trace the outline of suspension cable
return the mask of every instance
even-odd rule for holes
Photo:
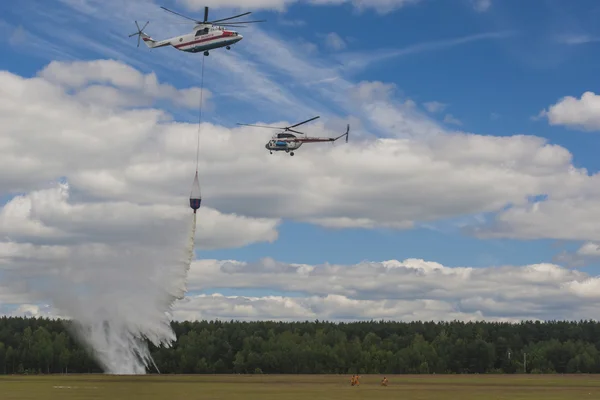
[[[198,172],[199,166],[199,151],[200,137],[202,118],[203,95],[204,89],[204,65],[206,56],[203,56],[202,59],[201,85],[201,91],[199,109],[198,129],[197,136],[197,143],[196,166],[196,172]]]

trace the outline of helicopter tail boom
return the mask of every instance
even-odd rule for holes
[[[170,41],[166,40],[161,41],[157,41],[153,39],[148,35],[141,31],[140,35],[144,43],[147,47],[152,48],[162,47],[171,45]]]

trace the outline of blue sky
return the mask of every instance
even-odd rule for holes
[[[204,119],[232,128],[237,122],[303,121],[317,113],[324,119],[344,116],[348,111],[343,99],[336,97],[335,85],[314,91],[287,78],[286,70],[275,68],[280,59],[261,60],[250,49],[262,35],[287,43],[297,57],[319,68],[322,80],[339,73],[347,86],[366,80],[395,84],[394,100],[397,104],[409,99],[420,105],[433,101],[448,104],[442,112],[427,115],[444,127],[484,135],[507,136],[518,134],[536,135],[571,151],[574,165],[594,173],[600,170],[597,153],[600,137],[592,133],[548,124],[548,120],[531,118],[565,96],[579,97],[585,91],[598,91],[597,75],[600,65],[600,29],[597,24],[600,8],[598,1],[582,0],[576,2],[497,0],[485,11],[477,11],[470,0],[425,0],[384,14],[371,9],[358,12],[352,4],[318,6],[299,2],[289,5],[285,12],[257,9],[251,17],[269,20],[256,30],[244,29],[245,39],[225,55],[218,49],[207,59],[206,86],[213,94],[213,106],[204,112]],[[151,51],[126,36],[135,31],[132,9],[139,21],[151,20],[146,32],[158,39],[186,31],[188,25],[162,24],[167,20],[176,21],[154,6],[130,3],[122,16],[116,1],[106,1],[106,14],[87,15],[79,6],[87,2],[48,0],[26,0],[0,3],[1,68],[29,78],[52,60],[120,59],[145,72],[154,71],[160,80],[180,88],[198,85],[202,55],[184,54],[168,47]],[[470,216],[458,216],[448,221],[418,223],[415,229],[398,231],[383,229],[328,229],[305,223],[289,221],[284,219],[277,242],[198,253],[198,257],[254,261],[267,256],[281,261],[317,264],[325,262],[353,264],[365,260],[421,258],[452,266],[522,265],[550,261],[562,250],[575,251],[583,242],[543,240],[477,239],[461,231],[459,222]],[[343,49],[331,50],[325,36],[334,31],[346,43]],[[166,107],[179,120],[195,121],[195,111]],[[263,73],[266,85],[247,83],[243,74]],[[192,15],[202,15],[188,10],[181,4],[166,0],[159,4]],[[364,121],[362,125],[378,136],[394,135],[377,128],[375,121]],[[211,9],[211,19],[230,15],[239,9]],[[277,94],[290,102],[276,107],[268,98]],[[444,123],[445,115],[450,114],[461,124]],[[228,70],[222,66],[224,62],[239,62]],[[235,99],[242,92],[246,100]],[[287,68],[295,68],[284,59]],[[586,271],[596,273],[596,266]]]

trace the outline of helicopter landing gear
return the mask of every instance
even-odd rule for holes
[[[226,45],[226,49],[229,50],[232,48],[228,45],[227,47]]]
[[[294,152],[292,152],[291,151],[290,156],[294,156]]]
[[[204,56],[209,56],[209,52],[207,51],[205,51],[204,54]]]

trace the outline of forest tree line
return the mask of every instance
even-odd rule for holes
[[[524,322],[517,324],[481,322],[356,322],[352,323],[308,322],[246,322],[200,321],[171,323],[178,339],[171,348],[156,348],[150,344],[152,355],[161,373],[198,374],[260,373],[303,374],[365,374],[524,373],[600,373],[600,323],[591,321],[567,322]],[[84,346],[71,334],[70,321],[30,318],[15,318],[1,317],[0,322],[0,374],[44,373],[86,373],[103,372]]]

